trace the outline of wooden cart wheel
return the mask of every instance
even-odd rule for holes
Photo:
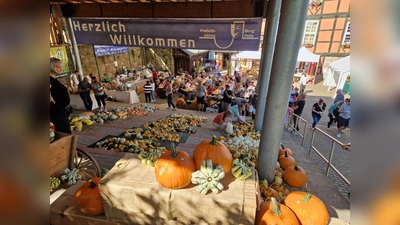
[[[94,177],[101,177],[101,171],[100,167],[97,162],[90,154],[83,150],[77,148],[75,153],[74,162],[75,168],[79,169],[79,172],[82,177],[82,180],[88,181]]]

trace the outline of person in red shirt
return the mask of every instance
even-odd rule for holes
[[[231,122],[232,124],[231,118],[232,112],[228,110],[228,111],[223,112],[219,114],[214,118],[213,123],[214,127],[218,128],[216,129],[224,130],[226,127],[228,122]]]
[[[153,78],[153,81],[156,82],[158,78],[158,74],[154,69],[152,74]]]

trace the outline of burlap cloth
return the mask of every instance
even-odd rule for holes
[[[221,180],[224,186],[224,190],[218,194],[210,192],[206,195],[199,194],[195,188],[196,186],[192,184],[183,189],[173,190],[162,187],[156,180],[153,167],[142,164],[135,154],[127,154],[120,159],[110,171],[102,180],[99,185],[104,205],[107,220],[118,223],[137,224],[249,224],[253,225],[255,217],[257,205],[256,187],[258,182],[257,177],[255,173],[246,180],[236,180],[230,172]]]

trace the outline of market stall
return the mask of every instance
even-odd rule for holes
[[[328,86],[328,92],[332,86],[337,88],[338,89],[342,89],[346,86],[347,93],[349,94],[350,86],[350,82],[345,83],[347,79],[349,81],[348,77],[350,76],[350,56],[348,56],[329,64],[327,73],[324,80],[324,86]]]
[[[72,109],[82,110],[86,110],[85,106],[84,105],[83,101],[79,94],[70,94],[70,105],[74,108]],[[93,103],[92,110],[99,108],[97,102],[93,93],[91,93],[90,96]]]
[[[132,104],[136,103],[140,103],[140,101],[137,94],[135,90],[127,91],[105,90],[107,91],[105,91],[107,95],[107,96],[111,96],[116,100],[120,102],[130,103]]]

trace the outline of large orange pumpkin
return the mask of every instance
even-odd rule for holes
[[[285,150],[285,154],[284,154],[279,157],[279,161],[281,168],[285,170],[287,168],[291,166],[292,166],[296,165],[296,161],[295,160],[292,156],[288,155],[286,151]]]
[[[259,209],[256,213],[256,221],[255,225],[260,224],[260,222],[264,214],[269,210],[270,206],[270,202],[267,198],[267,200],[261,203],[259,207]]]
[[[268,210],[263,216],[258,224],[261,225],[299,225],[299,223],[295,215],[288,207],[284,205],[280,205],[275,198],[271,198],[270,205],[269,209]]]
[[[228,149],[224,144],[217,140],[216,136],[213,136],[212,140],[205,140],[198,144],[194,151],[193,157],[195,165],[196,170],[200,169],[201,162],[205,160],[211,159],[213,163],[213,166],[217,166],[220,165],[224,168],[224,173],[226,174],[231,170],[232,166],[233,159],[232,155]]]
[[[189,154],[184,151],[175,149],[175,145],[173,142],[171,145],[171,150],[165,153],[159,157],[154,166],[155,170],[155,174],[156,178],[160,184],[164,187],[171,189],[177,189],[182,188],[188,186],[191,182],[191,178],[192,174],[195,170],[194,162],[193,161]]]
[[[296,191],[290,193],[285,200],[285,205],[289,207],[296,215],[302,225],[327,225],[329,218],[329,214],[324,203],[316,196],[312,195],[308,192],[300,192]]]
[[[287,148],[282,145],[281,144],[281,148],[279,150],[279,156],[282,155],[286,154],[285,153],[285,151],[286,151],[288,155],[293,156],[293,154],[291,150],[292,149]]]
[[[104,211],[102,199],[98,186],[99,181],[100,182],[101,178],[96,177],[91,180],[86,182],[76,191],[74,201],[75,207],[80,210],[84,214],[93,216],[102,214]]]
[[[288,183],[290,186],[295,187],[302,187],[307,181],[307,175],[304,169],[296,165],[295,166],[291,166],[287,168],[286,168],[283,178],[287,184]]]
[[[185,104],[186,103],[185,99],[181,98],[179,98],[176,100],[176,104]]]

